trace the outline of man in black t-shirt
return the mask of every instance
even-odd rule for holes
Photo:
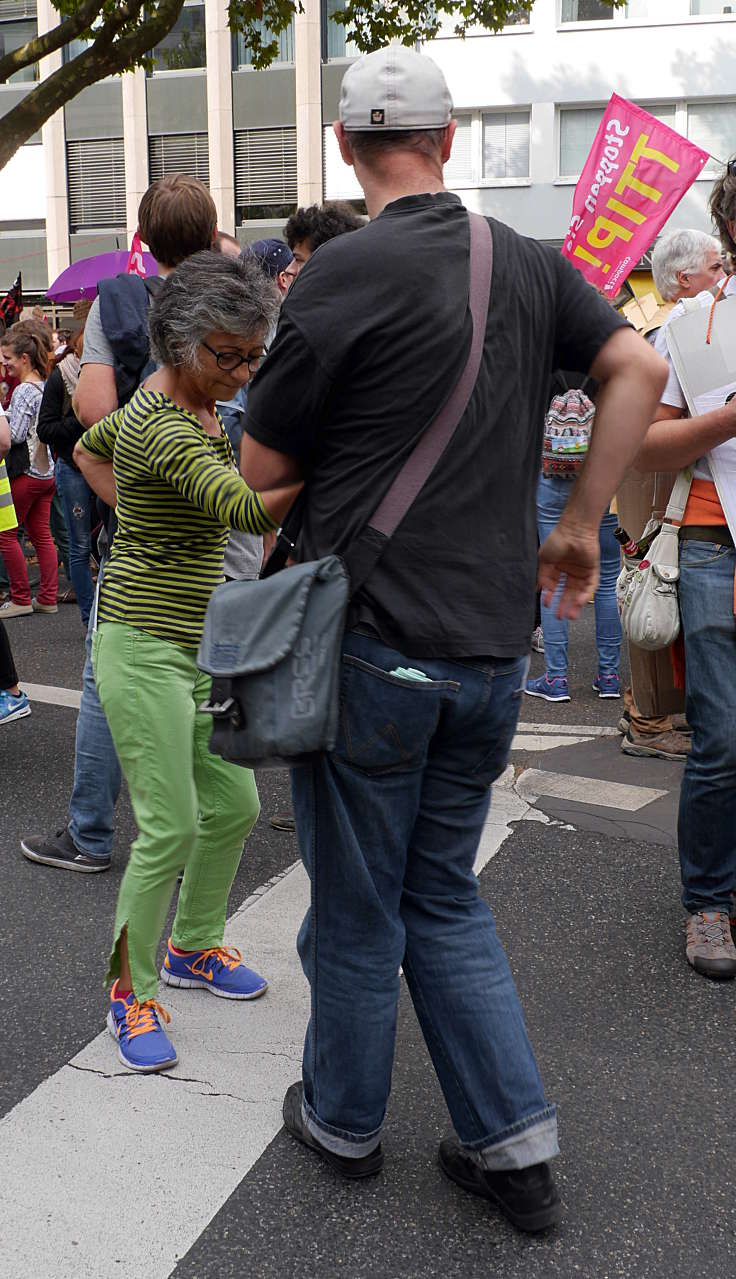
[[[664,364],[560,255],[492,221],[495,260],[483,355],[475,389],[450,444],[352,605],[344,647],[339,738],[334,752],[292,772],[299,845],[312,882],[311,908],[299,936],[299,950],[313,997],[300,1083],[289,1088],[283,1108],[287,1129],[348,1177],[363,1177],[382,1167],[381,1132],[390,1087],[399,981],[403,972],[459,1138],[441,1143],[440,1164],[451,1179],[494,1202],[522,1230],[540,1230],[558,1219],[559,1202],[547,1161],[557,1153],[555,1109],[545,1098],[514,985],[489,909],[479,898],[473,866],[489,803],[489,787],[506,765],[527,666],[537,560],[535,502],[548,384],[554,367],[590,369],[602,385],[589,459],[557,528],[540,551],[540,583],[550,594],[564,575],[563,613],[574,617],[596,588],[599,520],[645,432],[665,378]],[[336,133],[344,160],[355,167],[372,221],[324,245],[302,270],[283,307],[276,341],[250,392],[241,457],[242,472],[256,489],[307,477],[307,499],[299,552],[303,560],[346,550],[372,514],[414,446],[450,395],[467,358],[472,326],[468,305],[469,229],[466,211],[441,180],[455,130],[446,83],[434,62],[399,45],[356,60],[345,74]]]

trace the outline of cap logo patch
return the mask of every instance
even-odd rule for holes
[[[371,125],[384,125],[385,121],[385,113],[384,109],[379,109],[375,108],[371,110]]]

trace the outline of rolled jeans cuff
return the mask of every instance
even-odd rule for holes
[[[302,1098],[302,1118],[305,1126],[312,1136],[324,1147],[332,1153],[347,1158],[360,1158],[371,1154],[381,1142],[382,1125],[370,1134],[356,1134],[330,1126],[323,1125],[305,1099]]]
[[[473,1147],[465,1147],[480,1167],[490,1171],[506,1171],[523,1168],[554,1158],[559,1152],[557,1133],[556,1109],[553,1104],[537,1114],[516,1125],[505,1135],[489,1144],[475,1143]]]

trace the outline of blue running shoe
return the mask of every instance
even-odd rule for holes
[[[592,685],[593,691],[598,692],[599,698],[608,699],[616,699],[620,698],[620,682],[618,674],[603,675],[597,674]]]
[[[124,998],[117,995],[118,985],[116,980],[111,992],[110,1009],[107,1020],[107,1028],[118,1044],[118,1056],[123,1065],[132,1070],[145,1073],[160,1071],[174,1066],[178,1060],[177,1053],[159,1023],[160,1016],[167,1024],[170,1020],[169,1014],[154,999],[139,1003],[132,992]]]
[[[528,680],[524,692],[530,696],[539,697],[551,702],[566,702],[571,700],[568,689],[568,681],[566,677],[555,677],[549,678],[546,673],[538,678]]]
[[[170,939],[161,973],[162,980],[172,986],[185,988],[202,987],[219,997],[238,1000],[255,999],[264,994],[268,986],[268,981],[242,963],[242,955],[238,950],[215,947],[182,954],[176,953]]]
[[[27,716],[31,714],[31,707],[25,694],[21,691],[19,695],[15,695],[6,690],[0,690],[0,724],[8,723]]]

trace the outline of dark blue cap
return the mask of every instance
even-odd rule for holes
[[[285,242],[276,238],[264,238],[251,243],[249,247],[250,251],[259,261],[261,265],[268,275],[274,278],[281,272],[286,269],[293,260],[293,253]]]

